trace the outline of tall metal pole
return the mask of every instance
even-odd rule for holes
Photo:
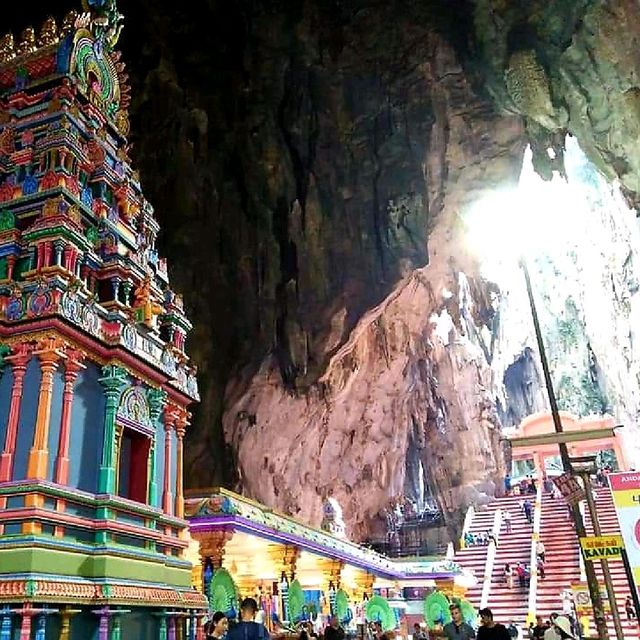
[[[531,284],[529,273],[525,259],[521,257],[520,264],[524,275],[539,353],[555,431],[560,434],[563,430],[546,354]],[[600,640],[609,640],[608,632],[602,599],[600,593],[597,577],[592,562],[585,561],[585,572],[591,600],[596,629]],[[585,525],[578,505],[570,505],[573,520],[577,537],[586,537]],[[571,473],[571,463],[566,443],[558,442],[564,472]]]
[[[624,640],[624,636],[621,623],[610,572],[607,560],[600,560],[601,566],[610,606],[617,638],[619,640]],[[582,479],[585,491],[586,499],[595,536],[602,536],[597,514],[597,510],[592,491],[589,471],[579,472],[579,474]]]

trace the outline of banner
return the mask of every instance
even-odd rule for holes
[[[640,583],[640,473],[634,472],[623,472],[619,473],[610,473],[608,477],[624,543],[636,586]]]
[[[614,535],[600,536],[581,537],[580,542],[585,560],[589,561],[598,560],[622,560],[622,553],[623,543],[622,536],[613,534]]]

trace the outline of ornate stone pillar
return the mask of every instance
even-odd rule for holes
[[[148,497],[150,506],[158,506],[158,492],[156,476],[158,448],[159,444],[157,441],[157,430],[152,439],[149,454],[149,474]],[[167,396],[166,392],[160,389],[150,389],[147,394],[147,398],[150,410],[150,415],[152,422],[155,427],[165,405]]]
[[[23,392],[24,378],[29,360],[32,354],[32,346],[26,343],[19,343],[13,347],[13,354],[4,359],[11,363],[13,372],[13,383],[11,394],[9,411],[3,451],[0,457],[0,482],[5,482],[11,480],[16,443],[21,401]]]
[[[60,611],[61,622],[60,635],[58,640],[70,640],[70,623],[72,616],[77,614],[81,612],[81,609],[73,609],[66,607]]]
[[[33,443],[29,456],[27,470],[27,478],[46,479],[48,462],[48,439],[50,424],[51,405],[53,394],[53,376],[59,362],[63,355],[62,349],[64,344],[57,336],[50,336],[40,342],[37,349],[34,353],[38,355],[42,374],[39,394],[35,429]]]
[[[17,258],[15,254],[9,254],[7,257],[7,278],[9,281],[13,281],[14,272],[15,266],[17,262]]]
[[[69,471],[69,450],[72,408],[74,393],[74,386],[80,371],[85,368],[83,361],[85,357],[84,353],[75,349],[67,349],[65,365],[63,398],[60,433],[59,438],[58,452],[55,469],[54,481],[60,484],[67,484]]]
[[[329,606],[329,613],[333,614],[335,606],[335,595],[341,584],[341,576],[344,565],[342,561],[334,559],[324,558],[319,561],[318,565],[321,571],[322,577],[322,588]]]
[[[158,640],[167,640],[167,621],[166,616],[163,611],[161,615],[160,622],[159,635]]]
[[[116,480],[115,457],[116,425],[116,415],[121,391],[126,382],[126,374],[123,369],[110,363],[102,368],[103,375],[99,380],[105,389],[105,415],[102,460],[99,473],[98,493],[104,493],[111,494],[115,493]]]
[[[225,547],[226,543],[233,537],[233,532],[229,530],[217,529],[217,530],[198,533],[196,538],[199,544],[199,551],[201,563],[200,578],[204,595],[209,599],[211,595],[208,587],[205,583],[205,571],[207,562],[211,563],[213,573],[223,566]]]
[[[60,267],[62,266],[62,258],[64,246],[64,241],[60,240],[54,240],[54,262],[55,266]]]
[[[22,617],[21,622],[19,640],[31,640],[31,634],[32,620],[34,613],[28,609],[27,605],[25,605],[20,613]]]
[[[163,482],[163,502],[162,507],[164,512],[169,515],[173,515],[174,511],[173,494],[171,490],[171,466],[172,462],[171,449],[171,437],[177,417],[177,415],[174,408],[165,407],[164,416],[165,438],[164,446],[165,450],[165,458]]]
[[[124,296],[124,303],[126,306],[130,306],[130,296],[133,286],[132,282],[127,280],[122,284]]]
[[[275,572],[276,578],[280,586],[280,614],[283,620],[288,619],[288,586],[295,578],[297,562],[300,552],[299,548],[292,545],[282,545],[274,544],[269,546],[269,557],[273,563]]]
[[[360,570],[356,576],[355,581],[355,588],[350,594],[355,602],[362,602],[365,594],[370,598],[373,592],[373,586],[375,579],[374,575],[363,570]]]
[[[225,547],[227,543],[233,536],[233,531],[224,529],[218,529],[213,531],[209,531],[197,534],[197,538],[199,543],[199,552],[203,566],[207,559],[211,561],[212,568],[214,572],[223,566]]]
[[[179,518],[184,518],[184,506],[183,475],[184,471],[183,466],[183,442],[190,414],[186,412],[180,412],[177,417],[175,424],[176,435],[177,439],[176,450],[176,485],[175,508],[175,516]]]
[[[119,296],[121,283],[121,279],[118,277],[113,277],[111,280],[113,295],[113,299],[117,302],[119,302]]]

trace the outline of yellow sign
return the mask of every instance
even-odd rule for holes
[[[622,535],[614,535],[584,537],[580,538],[580,542],[585,559],[590,561],[599,559],[604,560],[621,560],[621,552],[623,546]]]
[[[588,587],[585,583],[573,583],[571,586],[572,593],[577,615],[580,616],[587,616],[591,615],[592,611],[591,599]],[[605,613],[610,613],[610,609],[607,592],[605,586],[599,583],[599,588],[601,599]]]

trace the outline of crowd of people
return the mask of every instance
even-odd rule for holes
[[[575,640],[579,637],[575,622],[570,615],[562,615],[554,614],[546,621],[539,615],[535,624],[531,624],[523,637],[521,630],[511,621],[506,625],[496,621],[490,608],[484,608],[479,611],[480,625],[476,632],[472,625],[464,621],[460,607],[455,603],[450,605],[450,611],[452,620],[439,631],[431,631],[429,638],[446,638],[446,640],[510,640],[526,638],[528,640],[540,639],[545,640]],[[414,634],[414,640],[425,640],[426,636]]]
[[[346,634],[337,617],[331,616],[327,625],[323,630],[318,631],[311,621],[303,621],[297,624],[295,628],[287,629],[278,621],[274,621],[274,629],[270,632],[265,625],[256,620],[258,605],[255,598],[244,598],[240,605],[240,616],[238,622],[230,621],[225,613],[219,611],[212,614],[205,626],[205,639],[210,640],[276,640],[288,637],[297,636],[298,640],[345,640]],[[380,622],[370,622],[364,630],[365,640],[395,640],[396,634],[391,631],[384,631]],[[428,640],[426,635],[418,640]]]
[[[566,638],[575,639],[579,636],[576,622],[571,615],[561,615],[553,613],[547,621],[540,614],[536,619],[536,624],[531,623],[528,629],[528,639],[533,640],[562,640]]]

